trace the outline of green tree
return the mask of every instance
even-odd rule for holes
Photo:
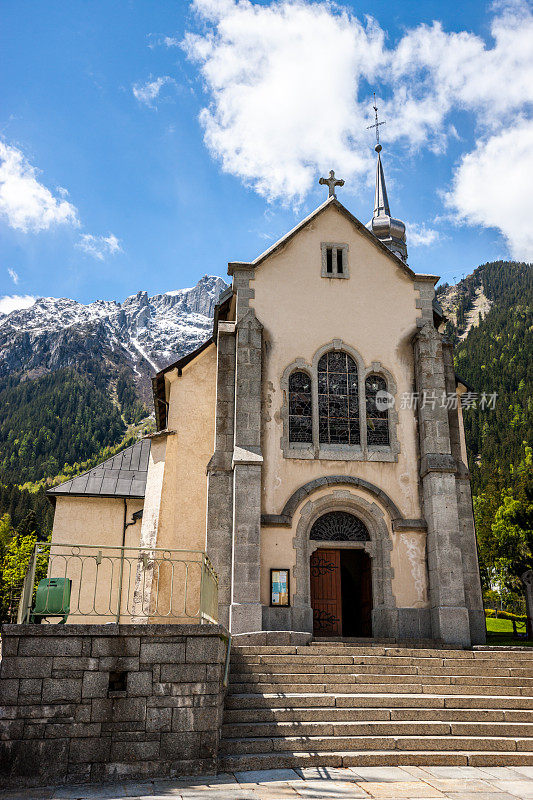
[[[4,549],[1,566],[2,577],[0,603],[2,621],[16,621],[16,617],[24,580],[37,540],[36,533],[20,535],[11,529],[12,535]],[[34,589],[40,580],[46,576],[48,560],[48,552],[46,548],[37,558]],[[5,515],[0,522],[0,535],[2,535],[2,526],[10,526],[10,521],[4,519],[9,515]]]
[[[526,446],[524,458],[516,469],[510,465],[511,486],[502,490],[500,500],[492,514],[492,523],[487,531],[487,519],[490,519],[494,498],[487,503],[486,498],[475,498],[476,518],[478,525],[478,538],[483,563],[491,574],[491,584],[497,584],[502,592],[522,591],[520,576],[527,570],[533,568],[533,491],[532,448]]]

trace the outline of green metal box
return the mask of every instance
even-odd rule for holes
[[[42,619],[51,616],[60,616],[64,618],[60,622],[65,623],[70,610],[71,580],[66,578],[48,578],[40,581],[36,590],[35,602],[30,617],[30,622],[40,623]]]

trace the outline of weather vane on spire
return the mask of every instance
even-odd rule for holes
[[[376,95],[374,91],[374,103],[373,107],[375,112],[375,123],[367,127],[367,129],[375,128],[376,132],[376,142],[375,150],[379,153],[382,149],[379,138],[379,126],[387,123],[384,121],[378,122],[378,108],[376,102]]]

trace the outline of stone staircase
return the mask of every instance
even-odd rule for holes
[[[456,650],[448,648],[375,644],[345,642],[313,642],[306,646],[242,646],[233,648],[219,760],[220,771],[312,766],[453,765],[533,765],[533,649]]]

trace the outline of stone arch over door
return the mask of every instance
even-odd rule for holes
[[[345,490],[334,490],[329,494],[316,499],[309,499],[302,508],[293,541],[296,555],[295,571],[296,589],[293,601],[298,618],[304,620],[304,630],[313,631],[313,615],[311,604],[310,571],[309,566],[311,554],[319,548],[334,548],[364,549],[371,559],[372,573],[372,636],[377,637],[387,637],[396,638],[398,634],[398,614],[392,588],[393,571],[391,565],[392,542],[383,511],[376,503],[370,502]],[[370,541],[330,541],[324,542],[309,539],[311,529],[316,520],[330,511],[345,511],[360,518],[367,528],[370,536]]]

